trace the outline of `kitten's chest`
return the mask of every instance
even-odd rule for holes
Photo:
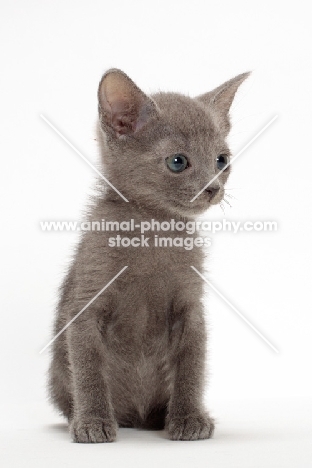
[[[140,355],[143,351],[145,355],[158,353],[158,349],[160,345],[168,342],[173,323],[173,306],[174,298],[177,293],[176,285],[172,277],[168,271],[164,271],[162,275],[151,271],[146,271],[145,274],[131,275],[131,280],[121,284],[116,293],[115,303],[115,307],[106,328],[106,342],[117,351],[125,356]]]
[[[183,276],[188,275],[191,265],[195,265],[200,266],[202,262],[203,256],[202,248],[193,246],[194,239],[190,237],[185,242],[185,237],[180,236],[178,239],[171,234],[165,237],[152,237],[148,239],[148,245],[144,245],[137,248],[130,248],[122,252],[124,263],[129,265],[132,277],[140,278],[144,277],[146,281],[141,281],[147,284],[152,281],[155,281],[155,276],[164,277],[168,276],[167,285],[181,282]],[[173,244],[175,241],[178,245],[176,246]],[[159,283],[163,286],[161,280]]]
[[[106,340],[116,351],[120,352],[126,356],[141,352],[144,347],[144,353],[151,351],[156,352],[160,343],[168,342],[172,329],[177,330],[177,323],[184,323],[179,311],[175,310],[175,303],[182,304],[181,297],[191,296],[194,283],[198,280],[190,266],[195,265],[198,269],[202,261],[202,250],[195,247],[189,250],[182,247],[171,247],[168,240],[168,245],[163,247],[157,246],[152,242],[147,246],[119,249],[115,253],[119,268],[128,265],[125,274],[120,276],[114,285],[114,306],[108,323],[105,328]],[[174,233],[168,234],[167,239],[174,239]]]

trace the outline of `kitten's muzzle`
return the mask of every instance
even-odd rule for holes
[[[220,189],[220,187],[207,187],[209,188],[205,189],[205,192],[207,192],[209,196],[209,200],[211,200],[216,196]]]

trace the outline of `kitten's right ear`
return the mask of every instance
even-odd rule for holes
[[[196,99],[203,103],[205,106],[210,107],[213,111],[221,130],[222,130],[226,133],[228,133],[230,129],[229,111],[235,96],[236,92],[240,86],[250,74],[250,72],[246,72],[239,75],[229,80],[218,87],[212,91],[196,97]]]
[[[104,130],[109,132],[118,138],[124,135],[135,134],[145,126],[150,119],[158,114],[156,106],[153,100],[143,93],[129,77],[123,71],[116,69],[109,69],[103,76],[100,82],[98,90],[99,111],[101,124]]]

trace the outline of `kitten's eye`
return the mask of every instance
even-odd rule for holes
[[[169,169],[174,172],[181,172],[185,170],[188,166],[188,162],[187,158],[183,155],[181,154],[176,154],[167,158],[166,157],[166,162]]]
[[[217,167],[219,170],[223,170],[226,165],[227,165],[229,161],[229,157],[225,154],[220,154],[216,159]],[[228,169],[227,167],[226,169]]]

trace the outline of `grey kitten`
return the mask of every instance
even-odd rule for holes
[[[203,281],[190,267],[203,272],[204,253],[200,247],[186,250],[182,247],[160,248],[150,243],[148,247],[110,247],[108,241],[113,233],[85,231],[82,236],[71,266],[62,286],[54,330],[56,335],[124,266],[129,267],[54,341],[49,385],[52,401],[68,419],[71,436],[75,442],[110,442],[115,440],[118,427],[136,427],[150,429],[167,429],[169,437],[174,440],[192,440],[210,438],[214,429],[214,423],[203,404],[206,346],[207,339],[202,302]],[[125,202],[111,187],[102,182],[99,193],[90,209],[89,220],[134,221],[188,221],[222,200],[230,168],[226,168],[220,175],[194,202],[189,201],[228,163],[230,153],[226,141],[230,127],[229,110],[239,85],[247,78],[248,73],[239,75],[210,92],[194,98],[175,93],[159,93],[149,96],[143,93],[126,74],[117,69],[111,69],[104,74],[99,85],[99,136],[103,168],[108,179],[130,202]],[[166,238],[177,237],[176,232],[166,231]],[[125,233],[130,238],[139,235],[134,231]],[[190,236],[184,231],[177,233],[182,238]]]

